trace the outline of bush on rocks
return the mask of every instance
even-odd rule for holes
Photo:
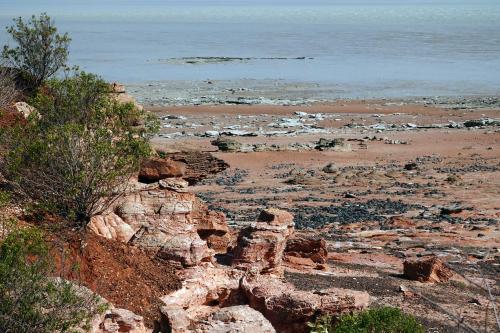
[[[126,190],[128,181],[133,173],[138,171],[141,161],[150,154],[149,137],[157,128],[156,122],[148,117],[146,113],[130,103],[118,103],[110,93],[110,86],[96,75],[76,72],[73,76],[60,80],[49,80],[45,89],[37,94],[29,103],[37,109],[37,116],[29,117],[27,123],[9,128],[0,133],[6,152],[0,167],[0,171],[14,184],[21,197],[29,200],[37,210],[52,213],[77,222],[80,226],[84,226],[92,216],[106,209],[115,198]]]

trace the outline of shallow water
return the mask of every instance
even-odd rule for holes
[[[493,94],[500,92],[500,0],[458,0],[454,1],[380,0],[284,0],[274,1],[252,0],[200,1],[135,0],[0,0],[0,26],[8,25],[12,17],[45,11],[55,19],[60,30],[69,32],[73,39],[71,50],[71,62],[86,70],[99,73],[107,79],[139,84],[151,81],[186,80],[218,80],[264,79],[306,82],[316,82],[326,86],[335,86],[337,95],[348,97],[390,97],[399,96]],[[8,37],[3,30],[0,34],[0,43],[4,44]],[[229,57],[224,59],[205,57]]]

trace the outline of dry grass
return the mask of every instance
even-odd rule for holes
[[[12,71],[5,67],[0,64],[0,110],[3,110],[7,108],[15,101],[18,94],[15,84]]]

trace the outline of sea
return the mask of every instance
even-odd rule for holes
[[[276,82],[290,88],[295,83],[331,88],[332,96],[351,98],[425,96],[498,95],[500,91],[500,0],[183,0],[0,0],[0,45],[12,42],[3,28],[12,24],[12,18],[46,12],[53,18],[60,32],[67,32],[71,36],[70,63],[86,71],[97,73],[107,80],[146,86],[161,82],[167,90],[169,82],[187,85],[209,81],[229,82],[238,89],[238,82],[263,82],[267,85]]]

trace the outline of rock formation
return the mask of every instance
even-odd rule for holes
[[[174,161],[180,162],[186,164],[186,171],[183,177],[191,185],[195,184],[200,181],[225,170],[230,166],[224,161],[215,157],[211,154],[207,152],[193,151],[191,152],[181,152],[168,154],[168,158]]]
[[[307,323],[324,314],[336,315],[365,307],[369,301],[368,293],[335,289],[312,292],[298,290],[292,285],[281,280],[283,258],[299,258],[319,266],[326,264],[327,254],[325,241],[313,235],[294,235],[293,215],[285,211],[272,208],[263,210],[256,221],[239,232],[235,245],[223,214],[209,211],[206,206],[187,190],[187,182],[179,178],[165,178],[150,184],[137,183],[134,190],[124,196],[113,205],[106,214],[94,217],[89,225],[89,229],[101,236],[148,249],[155,256],[169,262],[179,269],[177,274],[182,282],[181,288],[160,298],[162,303],[159,325],[162,330],[178,333],[219,332],[307,332]],[[142,333],[141,319],[129,313],[115,312],[109,314],[103,321],[99,333],[116,332]],[[214,253],[232,256],[231,267],[216,263]],[[229,255],[228,248],[235,248]]]
[[[229,241],[228,230],[224,215],[210,212],[204,205],[197,201],[194,195],[186,190],[187,183],[181,179],[168,179],[152,184],[136,184],[136,190],[129,193],[115,203],[105,214],[94,216],[87,227],[100,236],[128,243],[152,250],[156,255],[177,266],[188,267],[197,265],[201,262],[212,260],[213,251],[209,249],[206,239],[218,252],[224,251]],[[200,238],[200,233],[205,239]]]
[[[453,275],[453,271],[446,266],[441,260],[435,257],[412,261],[408,260],[404,262],[404,275],[407,279],[412,280],[423,282],[436,283],[447,282]]]
[[[366,292],[338,289],[331,289],[314,292],[301,291],[296,289],[292,284],[285,283],[276,278],[264,275],[254,274],[249,273],[241,280],[241,288],[248,299],[249,305],[263,314],[273,325],[278,332],[283,333],[302,333],[310,332],[307,323],[315,320],[316,316],[327,315],[337,315],[355,310],[362,309],[368,305],[369,301],[369,296]]]
[[[314,234],[296,234],[288,239],[285,250],[285,256],[284,258],[287,264],[294,266],[307,266],[316,269],[327,270],[327,258],[328,254],[325,240],[322,238]]]
[[[261,212],[257,222],[242,230],[238,238],[237,245],[234,251],[233,266],[241,268],[247,268],[252,267],[257,268],[264,273],[277,271],[281,269],[281,263],[288,238],[293,234],[294,230],[293,216],[287,212],[277,209],[267,209]]]
[[[130,311],[123,309],[110,309],[99,319],[89,333],[149,333],[153,331],[146,328],[143,321],[142,317],[137,315]]]
[[[185,172],[185,163],[177,162],[172,160],[159,158],[152,158],[142,164],[139,174],[139,181],[147,183],[152,183],[167,178],[180,177],[184,176]]]

